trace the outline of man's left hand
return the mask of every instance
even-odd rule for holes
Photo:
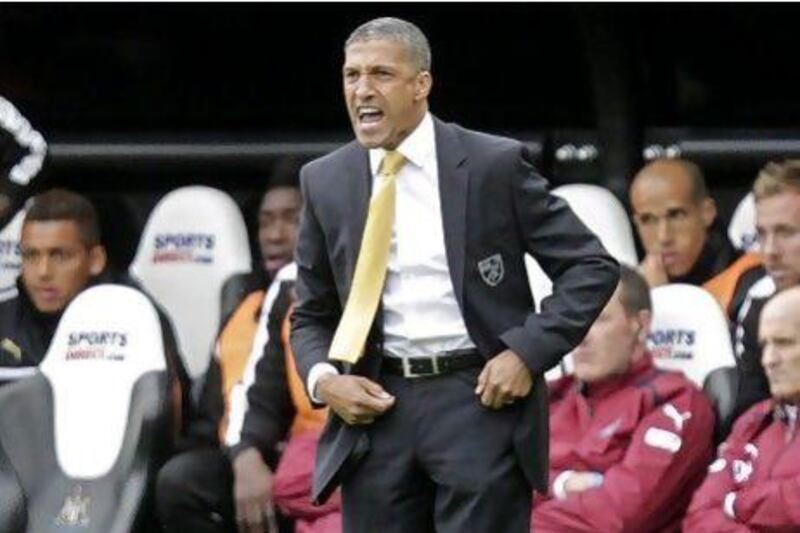
[[[478,378],[478,385],[474,392],[481,397],[481,402],[484,406],[494,409],[498,409],[528,395],[532,387],[533,380],[531,372],[520,357],[511,350],[505,350],[487,362]]]

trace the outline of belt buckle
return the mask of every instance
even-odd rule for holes
[[[402,357],[401,360],[402,361],[403,377],[413,379],[434,376],[438,375],[439,373],[438,355],[434,355],[429,358],[431,362],[432,366],[431,372],[419,373],[412,371],[411,365],[412,357]]]

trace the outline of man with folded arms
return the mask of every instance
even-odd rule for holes
[[[800,531],[800,441],[797,437],[798,407],[800,400],[800,288],[794,287],[781,292],[766,304],[760,316],[759,339],[763,347],[762,362],[769,384],[771,398],[756,404],[738,419],[729,438],[720,446],[718,458],[709,468],[707,478],[693,497],[684,525],[684,531],[703,532]]]
[[[659,531],[678,525],[694,488],[701,482],[704,469],[712,455],[713,413],[704,395],[683,374],[656,369],[646,346],[652,311],[648,286],[643,278],[632,269],[621,266],[621,278],[617,289],[584,340],[573,353],[575,365],[574,375],[564,377],[552,386],[550,410],[551,425],[550,482],[548,495],[534,499],[533,522],[536,532]]]

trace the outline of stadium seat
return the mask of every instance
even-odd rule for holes
[[[21,258],[19,246],[22,226],[26,211],[22,208],[0,232],[0,302],[17,296],[16,280],[21,270]]]
[[[142,292],[118,285],[98,285],[78,295],[65,311],[43,362],[33,376],[0,389],[0,531],[7,533],[27,532],[34,533],[79,532],[92,533],[126,532],[146,527],[153,476],[171,442],[173,411],[160,319],[150,300]]]
[[[166,311],[177,333],[178,347],[188,373],[194,379],[202,375],[208,366],[220,325],[222,288],[228,278],[251,270],[251,257],[245,222],[235,202],[224,192],[204,186],[189,186],[170,192],[156,205],[145,226],[130,272]]]
[[[729,433],[733,424],[739,375],[736,367],[725,366],[711,371],[704,381],[703,390],[713,406],[716,415],[715,430],[715,443],[722,443]]]
[[[566,200],[575,213],[587,227],[597,235],[609,253],[620,262],[633,266],[638,264],[632,229],[624,207],[610,191],[597,185],[581,184],[571,184],[555,188],[552,193]],[[552,294],[552,282],[532,256],[526,256],[526,264],[529,280],[537,309],[539,309],[542,299]],[[550,380],[555,379],[571,371],[571,359],[567,355],[560,365],[547,373],[546,378]]]
[[[653,320],[647,345],[654,357],[655,364],[661,368],[681,371],[699,387],[703,387],[704,381],[711,371],[720,367],[735,366],[735,360],[727,320],[713,296],[702,288],[686,284],[671,284],[654,288],[651,292],[653,307]]]
[[[758,246],[756,227],[756,216],[754,195],[750,192],[739,203],[735,209],[728,227],[728,235],[730,240],[736,248],[746,251],[757,250]]]

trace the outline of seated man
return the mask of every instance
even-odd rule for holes
[[[226,411],[221,427],[222,440],[230,447],[225,450],[207,448],[190,451],[171,460],[159,474],[157,489],[158,515],[167,532],[228,532],[239,528],[244,531],[291,531],[293,526],[274,512],[274,504],[278,504],[285,514],[308,526],[302,531],[339,532],[341,521],[336,504],[314,509],[310,504],[310,476],[314,455],[308,444],[324,422],[325,412],[311,408],[296,370],[288,341],[288,317],[293,299],[295,269],[293,265],[277,270],[290,262],[293,252],[301,200],[297,186],[284,184],[268,188],[258,216],[260,250],[265,270],[273,281],[267,292],[251,293],[231,316],[220,335],[218,351],[222,372]],[[288,460],[287,468],[278,468],[278,448],[288,437],[290,441],[281,460]],[[297,500],[297,480],[308,483],[308,494]],[[248,402],[236,402],[245,390]],[[300,479],[304,466],[309,479]],[[263,301],[257,329],[254,324]]]
[[[106,276],[106,252],[100,241],[100,232],[95,209],[87,199],[69,191],[54,189],[35,197],[23,223],[21,238],[22,273],[18,281],[18,296],[0,304],[0,366],[35,366],[40,363],[49,345],[61,315],[68,304],[83,289]]]
[[[763,347],[762,361],[769,383],[771,398],[757,404],[738,419],[730,436],[720,447],[718,458],[709,468],[705,481],[694,495],[683,525],[686,532],[799,531],[800,527],[800,442],[797,436],[800,395],[800,287],[794,287],[781,292],[766,304],[760,317],[759,338]]]
[[[782,163],[769,163],[762,169],[753,185],[753,191],[756,201],[756,227],[766,274],[751,287],[739,312],[735,332],[735,346],[739,376],[735,415],[739,415],[756,403],[769,397],[769,388],[761,361],[761,347],[758,340],[758,322],[761,311],[768,300],[776,292],[800,285],[800,160],[790,160]]]
[[[630,199],[636,229],[647,254],[639,267],[651,287],[672,283],[685,283],[701,286],[711,292],[728,316],[733,320],[744,299],[744,294],[752,283],[763,274],[757,254],[740,254],[731,244],[722,228],[715,222],[717,213],[714,200],[710,197],[701,170],[690,161],[662,159],[649,163],[635,176],[630,188]]]
[[[243,396],[243,375],[255,343],[259,343],[255,351],[260,356],[266,341],[266,329],[264,320],[260,321],[265,331],[258,332],[259,319],[263,311],[266,289],[284,266],[291,262],[293,253],[302,200],[296,181],[297,169],[290,165],[285,168],[279,168],[263,195],[257,213],[257,235],[260,262],[254,272],[248,275],[240,293],[233,298],[235,305],[230,305],[230,310],[224,313],[214,355],[203,382],[200,411],[207,414],[199,424],[212,426],[195,429],[215,441],[217,434],[223,440],[228,427],[232,396]]]
[[[645,346],[651,320],[651,304],[648,286],[643,278],[631,268],[620,266],[620,285],[582,342],[574,352],[574,375],[562,378],[551,385],[550,424],[550,489],[548,495],[535,497],[532,522],[536,532],[658,531],[676,525],[682,516],[692,491],[701,481],[704,469],[712,453],[713,413],[703,393],[679,373],[657,370]]]
[[[252,353],[245,376],[248,405],[242,423],[228,429],[227,443],[232,444],[227,450],[209,448],[190,451],[171,460],[160,472],[157,487],[158,514],[163,527],[167,532],[224,532],[236,530],[237,523],[241,531],[267,531],[277,533],[277,523],[274,505],[273,496],[274,475],[279,459],[279,445],[289,437],[290,443],[281,460],[286,459],[292,446],[291,437],[299,437],[306,442],[310,431],[320,431],[326,413],[312,408],[305,395],[301,379],[297,374],[288,341],[288,316],[293,298],[294,266],[290,264],[276,279],[266,297],[266,343],[262,353]],[[313,449],[303,465],[294,454],[292,458],[293,464],[306,467],[309,475],[304,507],[288,497],[283,510],[301,509],[305,511],[304,515],[288,514],[312,524],[320,519],[320,527],[304,530],[319,532],[340,532],[340,520],[331,525],[331,514],[339,515],[336,505],[314,510],[310,505],[310,475],[314,456]],[[232,425],[242,416],[231,412]],[[280,531],[291,531],[291,525],[283,523]]]

